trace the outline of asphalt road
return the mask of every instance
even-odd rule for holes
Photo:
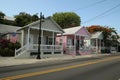
[[[7,67],[1,67],[0,70],[0,80],[120,80],[120,55],[109,55],[111,56],[96,57],[81,59],[68,60],[62,61],[53,61],[45,63],[41,63],[28,65],[15,66]]]

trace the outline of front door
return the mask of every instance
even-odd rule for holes
[[[29,38],[30,44],[33,44],[33,41],[34,37],[31,33],[30,36],[30,40]]]
[[[76,45],[76,50],[79,50],[79,40],[77,40]]]

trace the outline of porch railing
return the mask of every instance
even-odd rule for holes
[[[62,46],[60,45],[41,45],[40,47],[42,51],[47,50],[52,50],[57,51],[58,50],[62,50]],[[38,44],[31,44],[29,48],[29,50],[38,50]]]
[[[20,54],[24,51],[27,50],[28,46],[29,45],[24,45],[24,46],[16,50],[15,48],[15,56],[19,55]]]
[[[78,50],[83,51],[87,51],[91,50],[91,47],[89,46],[86,46],[82,47]]]
[[[23,52],[27,50],[32,51],[37,51],[38,49],[38,44],[31,44],[28,46],[29,45],[24,45],[24,46],[16,50],[15,48],[15,56],[16,56],[23,53]],[[41,50],[42,51],[62,51],[63,49],[61,45],[42,45],[40,46]]]
[[[76,51],[75,50],[75,46],[67,46],[67,50],[70,52]]]
[[[78,50],[81,51],[85,52],[86,51],[91,51],[91,47],[89,45],[88,47],[86,46],[82,47],[81,46]],[[67,48],[66,48],[68,52],[73,52],[77,50],[77,49],[76,48],[75,46],[67,46]]]

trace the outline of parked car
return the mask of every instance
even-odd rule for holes
[[[113,50],[112,48],[110,52],[112,53],[116,53],[117,52],[115,48],[113,48]]]

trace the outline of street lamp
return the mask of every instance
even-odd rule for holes
[[[41,54],[40,50],[41,46],[40,48],[41,42],[41,23],[44,18],[44,14],[43,16],[41,11],[40,16],[40,21],[39,25],[40,23],[39,27],[39,31],[38,44],[38,53],[36,59],[41,59],[41,55],[39,54]]]

